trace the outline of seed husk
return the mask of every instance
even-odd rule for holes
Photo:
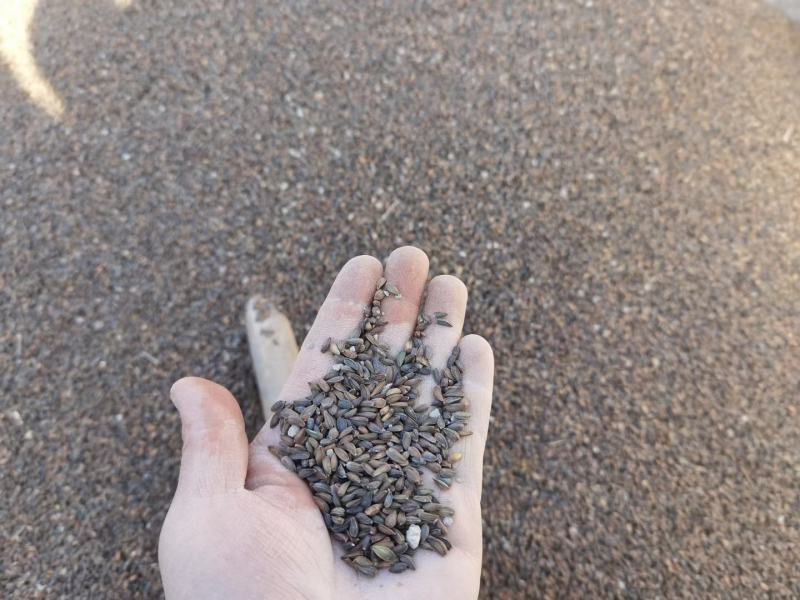
[[[280,415],[278,412],[274,412],[271,417],[270,420],[270,428],[273,428],[277,426],[280,422]]]
[[[383,561],[390,562],[394,562],[398,560],[397,556],[392,549],[386,546],[374,544],[371,549],[374,555],[379,559]]]
[[[390,283],[386,283],[384,287],[385,291],[394,296],[398,298],[402,297],[401,296],[400,292],[396,286]]]
[[[442,556],[446,555],[448,549],[444,541],[436,537],[431,536],[427,540],[427,544],[431,546],[431,548]]]
[[[399,561],[389,566],[389,571],[393,573],[401,573],[410,568],[408,564]]]
[[[411,555],[409,554],[402,554],[399,558],[399,562],[401,562],[407,565],[411,570],[415,570],[415,564],[413,559]]]
[[[444,489],[450,489],[452,481],[450,478],[444,477],[439,476],[439,477],[434,478],[434,482],[440,487]]]
[[[403,454],[394,448],[389,448],[387,451],[387,457],[399,465],[404,466],[408,464],[408,460],[403,456]]]
[[[357,538],[359,530],[358,523],[355,518],[351,518],[349,522],[348,529],[348,533],[351,538]]]
[[[378,571],[376,567],[372,565],[365,565],[353,564],[354,568],[362,574],[368,577],[374,577]]]

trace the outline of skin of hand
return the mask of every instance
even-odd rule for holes
[[[493,380],[493,355],[490,345],[478,335],[461,336],[468,291],[460,279],[442,274],[429,281],[424,313],[446,312],[452,327],[429,326],[425,340],[432,351],[432,366],[443,366],[453,347],[459,343],[464,367],[463,386],[472,416],[470,424],[474,434],[459,441],[454,449],[463,453],[456,483],[440,497],[457,511],[448,537],[454,548],[444,557],[421,548],[415,555],[416,570],[397,575],[382,571],[373,579],[358,575],[340,559],[341,549],[332,542],[306,484],[282,466],[266,447],[278,443],[278,432],[265,426],[249,445],[237,400],[224,388],[204,379],[188,377],[175,382],[170,395],[181,416],[183,444],[179,481],[159,538],[159,562],[166,597],[170,600],[191,598],[272,599],[469,599],[478,597],[482,556],[481,487],[483,454],[488,428]],[[319,351],[326,338],[341,339],[352,336],[374,292],[375,283],[382,275],[399,288],[402,298],[387,298],[383,304],[388,324],[380,339],[397,352],[413,331],[428,274],[428,257],[413,246],[396,249],[387,260],[385,270],[377,259],[367,255],[353,258],[341,269],[304,343],[280,399],[290,401],[307,396],[308,382],[323,377],[333,364],[333,357]],[[433,381],[420,385],[420,399],[430,401]]]

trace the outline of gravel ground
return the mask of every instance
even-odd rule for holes
[[[800,21],[800,0],[767,0],[768,2],[784,11],[789,17]]]
[[[65,115],[58,123],[28,102],[5,68],[0,70],[0,594],[7,598],[158,597],[157,535],[176,480],[180,446],[178,419],[166,396],[172,380],[189,373],[212,378],[232,388],[246,413],[251,436],[261,420],[243,329],[243,305],[249,294],[269,290],[286,309],[302,339],[339,265],[357,252],[384,255],[397,244],[414,243],[430,253],[433,271],[457,273],[472,290],[467,329],[488,337],[497,351],[496,398],[485,471],[483,597],[798,597],[800,593],[800,106],[800,27],[763,2],[738,0],[602,0],[476,3],[211,2],[186,4],[136,0],[125,10],[106,0],[72,3],[43,0],[31,29],[37,63],[64,101]]]

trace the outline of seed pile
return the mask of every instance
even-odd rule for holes
[[[380,568],[396,573],[415,568],[413,556],[418,547],[444,554],[452,547],[446,536],[455,511],[438,500],[435,490],[425,486],[421,469],[431,471],[436,486],[449,489],[455,478],[454,466],[462,455],[449,449],[461,438],[471,434],[461,381],[463,368],[456,345],[443,369],[432,369],[428,350],[422,341],[428,325],[450,326],[444,313],[435,313],[432,319],[420,313],[413,336],[396,356],[390,356],[388,348],[379,341],[379,335],[387,323],[382,312],[382,301],[389,296],[401,297],[396,287],[381,278],[355,337],[339,341],[328,340],[321,349],[338,357],[331,371],[321,380],[310,384],[311,392],[306,398],[290,403],[276,402],[269,426],[280,428],[281,444],[270,449],[281,461],[283,465],[306,481],[333,537],[344,545],[344,561],[363,575],[375,576]],[[417,389],[423,378],[430,375],[435,382],[432,405],[418,404]]]

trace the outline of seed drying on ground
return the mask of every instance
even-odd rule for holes
[[[472,433],[464,429],[468,418],[461,379],[463,368],[456,345],[443,369],[431,369],[429,351],[423,343],[425,329],[432,322],[450,327],[443,312],[435,312],[432,319],[420,313],[412,337],[395,356],[378,340],[386,322],[381,304],[386,297],[402,297],[397,287],[382,277],[377,283],[371,304],[367,307],[356,336],[342,340],[327,339],[321,348],[335,357],[335,365],[322,379],[310,383],[310,395],[298,401],[275,403],[269,426],[280,428],[280,445],[269,448],[282,464],[306,482],[333,538],[343,545],[345,562],[362,575],[373,577],[383,568],[395,573],[416,569],[412,556],[419,547],[445,555],[451,546],[447,536],[455,511],[439,500],[434,489],[424,486],[422,467],[431,472],[437,488],[449,488],[455,479],[454,466],[463,455],[449,450],[458,440]],[[435,383],[431,406],[419,401],[417,389],[423,378],[432,375]]]

